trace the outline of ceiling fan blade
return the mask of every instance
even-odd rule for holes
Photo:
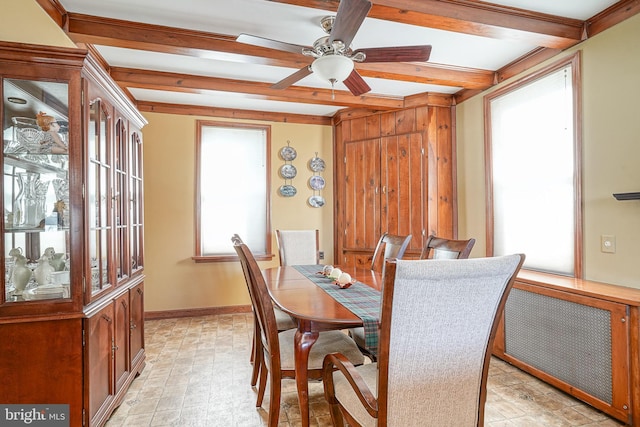
[[[354,37],[368,13],[373,3],[368,0],[341,0],[337,12],[330,34],[330,42],[337,40],[343,41],[345,47],[349,47]]]
[[[432,49],[432,45],[421,45],[419,46],[403,46],[393,47],[367,48],[359,49],[353,52],[353,55],[359,53],[363,53],[367,56],[362,62],[366,63],[377,62],[424,62],[428,61]]]
[[[282,42],[275,40],[270,39],[246,34],[240,34],[236,39],[237,42],[273,49],[294,53],[302,54],[302,50],[310,47],[293,44]]]
[[[358,96],[368,92],[372,89],[369,86],[359,73],[354,69],[348,77],[343,82],[353,95]]]
[[[304,78],[312,73],[310,66],[305,66],[307,67],[302,68],[291,75],[285,78],[271,86],[272,89],[284,89]]]

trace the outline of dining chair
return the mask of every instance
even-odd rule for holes
[[[420,259],[464,259],[469,258],[470,253],[475,243],[475,239],[473,238],[465,240],[457,240],[438,237],[434,235],[429,235],[421,253]]]
[[[257,316],[254,309],[254,324],[252,348],[250,358],[250,362],[253,366],[251,380],[251,386],[255,386],[260,372],[262,357],[255,357],[262,352],[260,337],[260,328]],[[276,319],[276,323],[278,331],[282,331],[296,328],[296,325],[293,319],[286,313],[274,306],[274,314]],[[249,282],[249,272],[247,268],[247,260],[242,259],[244,253],[237,253],[241,259],[241,264],[246,282],[250,293]],[[242,239],[236,234],[234,234],[231,239],[234,245],[237,244],[243,244]]]
[[[464,259],[468,258],[472,248],[475,243],[475,239],[461,240],[455,240],[437,237],[431,234],[427,239],[421,255],[419,259]],[[363,327],[349,329],[349,333],[364,354],[374,362],[376,358],[376,355],[367,350],[365,344],[365,333]],[[402,256],[403,252],[399,255]]]
[[[372,259],[371,270],[378,271],[384,276],[385,261],[389,259],[401,259],[409,245],[412,235],[403,236],[384,233],[380,238],[376,246]],[[367,356],[370,360],[375,361],[376,355],[369,351],[365,343],[365,332],[363,327],[358,327],[348,329],[349,335],[353,338],[363,354]]]
[[[330,405],[333,425],[342,427],[345,418],[350,426],[407,427],[483,427],[487,378],[492,346],[506,300],[525,257],[521,253],[499,257],[452,260],[391,260],[387,262],[387,274],[384,278],[380,324],[379,356],[377,362],[356,367],[338,353],[328,355],[324,362],[323,379],[326,399]]]
[[[319,230],[276,230],[276,239],[279,251],[280,262],[282,266],[293,265],[308,265],[319,264]]]
[[[395,235],[385,232],[380,238],[374,251],[371,264],[371,270],[382,272],[384,275],[385,262],[386,260],[395,258],[400,259],[402,258],[411,240],[412,235]]]
[[[273,304],[263,276],[253,255],[245,243],[236,240],[233,245],[243,264],[243,270],[248,271],[247,280],[251,298],[258,321],[260,335],[259,339],[261,352],[255,356],[261,358],[261,365],[256,406],[261,407],[268,378],[270,383],[268,426],[274,427],[278,425],[280,408],[281,392],[281,382],[283,378],[295,379],[294,339],[296,330],[278,331]],[[320,332],[318,339],[311,348],[308,361],[308,375],[310,379],[318,380],[322,379],[322,365],[324,357],[330,352],[340,352],[352,365],[357,366],[364,363],[364,357],[353,340],[341,331],[330,331]]]

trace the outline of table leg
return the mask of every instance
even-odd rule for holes
[[[308,359],[311,348],[318,338],[319,333],[303,329],[300,324],[294,339],[295,371],[297,389],[300,408],[302,427],[308,427],[310,422],[309,417],[308,375]]]

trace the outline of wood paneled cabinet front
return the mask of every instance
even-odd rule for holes
[[[4,213],[0,243],[5,274],[0,281],[0,376],[4,384],[0,389],[0,403],[25,405],[69,404],[70,425],[102,426],[123,397],[127,387],[144,366],[144,287],[142,144],[141,130],[146,121],[88,50],[0,42],[0,93],[2,97],[3,153],[0,158],[3,174],[1,203]]]
[[[144,330],[142,321],[143,303],[143,283],[140,283],[98,307],[96,312],[89,313],[85,321],[85,349],[87,362],[85,375],[86,399],[85,406],[88,410],[89,426],[101,426],[106,422],[114,408],[119,404],[132,380],[143,369]]]
[[[406,253],[407,257],[417,258],[428,235],[433,233],[445,237],[455,237],[453,179],[454,173],[450,106],[435,106],[419,107],[384,113],[374,113],[360,117],[344,116],[336,126],[335,139],[335,181],[341,185],[336,185],[335,208],[336,227],[335,244],[335,262],[342,265],[369,267],[378,238],[385,232],[402,235],[412,234],[412,240]]]

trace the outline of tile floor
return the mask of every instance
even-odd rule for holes
[[[217,427],[251,427],[266,426],[268,393],[262,408],[255,408],[255,389],[250,387],[251,366],[248,361],[251,341],[252,314],[217,315],[187,318],[152,320],[145,321],[145,341],[148,361],[143,372],[132,384],[119,408],[114,412],[106,427],[134,426]],[[553,427],[557,426],[616,427],[622,424],[543,383],[498,359],[494,359],[491,363],[485,421],[485,427]],[[283,384],[283,396],[279,427],[293,427],[301,425],[294,382],[286,379]],[[323,399],[321,383],[310,383],[312,426],[321,427],[332,425],[326,404]]]

